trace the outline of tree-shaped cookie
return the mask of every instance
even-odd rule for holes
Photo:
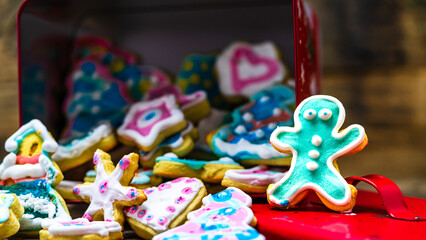
[[[138,205],[146,200],[146,197],[142,190],[139,190],[133,187],[128,187],[138,167],[139,158],[137,154],[133,153],[126,155],[120,160],[115,169],[109,154],[106,153],[101,150],[97,150],[94,155],[93,160],[96,172],[96,178],[94,183],[87,183],[74,187],[73,192],[90,204],[83,217],[88,219],[90,221],[95,220],[116,221],[123,225],[124,221],[123,207],[128,206]]]
[[[271,135],[271,144],[280,152],[291,152],[293,156],[290,170],[280,181],[268,187],[267,194],[269,203],[275,206],[287,208],[296,204],[304,198],[309,190],[313,190],[327,207],[336,211],[348,211],[355,205],[357,190],[353,186],[348,184],[340,174],[335,161],[338,157],[354,153],[363,149],[367,143],[367,137],[362,126],[355,124],[348,127],[344,130],[340,130],[345,118],[345,111],[343,105],[334,97],[322,95],[317,95],[305,99],[297,108],[294,114],[295,127],[278,127]]]

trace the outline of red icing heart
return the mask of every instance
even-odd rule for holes
[[[251,48],[241,46],[235,50],[233,55],[230,60],[231,70],[231,85],[236,93],[240,92],[249,85],[260,83],[267,81],[276,74],[279,70],[279,66],[278,62],[274,59],[267,58],[257,55]],[[247,79],[243,79],[239,76],[238,69],[238,64],[243,58],[247,60],[251,65],[255,66],[262,65],[266,66],[267,70],[264,74]]]

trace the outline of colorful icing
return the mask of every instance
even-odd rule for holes
[[[178,75],[176,83],[185,94],[191,94],[201,90],[206,92],[208,99],[210,103],[213,107],[221,109],[226,108],[226,104],[219,90],[219,86],[217,80],[214,67],[216,60],[216,55],[207,55],[193,54],[186,57],[183,61],[183,63]]]
[[[293,155],[290,171],[278,182],[268,189],[267,193],[270,202],[277,205],[281,205],[285,207],[300,193],[308,189],[313,190],[333,204],[339,206],[347,205],[351,200],[351,192],[350,187],[334,166],[334,161],[340,156],[347,154],[364,143],[366,137],[364,129],[361,125],[352,125],[341,131],[340,129],[345,119],[345,111],[342,104],[334,97],[323,95],[317,95],[305,99],[297,108],[294,114],[295,127],[279,127],[271,134],[271,142],[275,147],[281,151],[291,151]]]
[[[110,123],[114,128],[121,124],[125,114],[126,107],[133,101],[127,97],[126,89],[126,85],[122,82],[110,76],[107,68],[95,62],[87,61],[81,61],[76,66],[73,72],[67,80],[68,90],[64,107],[64,111],[67,115],[68,125],[63,138],[72,139],[84,135],[100,123]]]
[[[148,198],[143,204],[126,209],[126,213],[127,217],[132,218],[143,224],[152,228],[158,233],[162,232],[168,229],[171,222],[179,216],[189,205],[197,195],[200,189],[204,187],[203,183],[199,180],[194,178],[189,181],[185,181],[191,178],[178,178],[176,180],[164,183],[159,186],[146,189],[144,191]]]
[[[113,134],[113,130],[110,124],[101,124],[92,130],[82,137],[74,139],[67,143],[59,145],[58,150],[52,155],[52,159],[57,162],[63,161],[65,159],[75,158],[81,156],[82,153],[92,147],[103,139],[112,134]]]
[[[15,196],[12,194],[1,194],[0,199],[0,224],[5,222],[9,219],[10,215],[10,208],[15,199]]]
[[[229,96],[242,95],[249,97],[256,93],[284,80],[286,73],[285,69],[279,58],[277,50],[275,46],[271,41],[253,45],[245,43],[238,42],[232,44],[223,51],[219,56],[216,63],[216,68],[218,73],[219,85],[222,94]]]
[[[131,97],[136,101],[142,100],[147,91],[153,87],[164,86],[170,84],[170,80],[166,74],[160,70],[154,67],[150,66],[145,66],[127,65],[120,71],[113,74],[113,76],[117,78],[126,83],[127,88],[128,87]]]
[[[117,208],[125,206],[130,206],[136,203],[141,203],[146,197],[142,194],[138,193],[137,189],[131,187],[123,186],[121,182],[124,175],[124,173],[129,166],[126,162],[130,162],[129,158],[138,158],[134,154],[130,154],[123,157],[112,172],[109,172],[105,167],[103,161],[107,162],[111,161],[109,155],[101,150],[97,150],[94,155],[93,160],[96,167],[96,176],[95,181],[91,184],[78,185],[73,188],[73,192],[83,198],[86,197],[90,198],[90,204],[83,217],[89,219],[90,222],[93,215],[99,211],[103,211],[104,221],[117,221],[123,213],[118,210]],[[134,164],[137,164],[137,160],[136,163],[132,162],[132,169]],[[121,166],[126,166],[126,168],[120,167]],[[135,169],[131,174],[134,174]]]
[[[203,91],[197,91],[191,94],[186,95],[181,93],[180,89],[177,86],[173,85],[169,85],[165,86],[162,86],[150,89],[147,94],[147,98],[145,99],[150,100],[155,99],[169,94],[174,95],[177,100],[182,110],[185,111],[192,107],[193,107],[202,102],[206,99],[206,93]]]
[[[232,122],[228,125],[223,126],[213,135],[212,140],[213,151],[218,155],[231,157],[237,160],[254,159],[260,159],[283,158],[289,157],[288,155],[276,151],[269,142],[269,137],[273,130],[278,126],[290,125],[293,123],[291,110],[288,108],[295,103],[295,96],[292,90],[283,86],[275,86],[269,89],[259,92],[251,97],[250,102],[236,109],[232,113]]]
[[[233,159],[226,157],[220,158],[219,160],[213,161],[192,160],[188,159],[179,159],[178,156],[172,153],[168,153],[163,156],[157,157],[156,162],[164,161],[177,162],[182,163],[193,169],[198,169],[196,170],[203,168],[205,165],[210,164],[221,164],[240,165],[233,160]]]
[[[247,194],[236,188],[231,187],[214,195],[209,195],[203,199],[203,207],[188,214],[188,222],[181,226],[172,229],[158,235],[153,238],[154,240],[167,239],[230,239],[234,240],[241,239],[266,239],[253,228],[248,225],[253,222],[254,217],[253,213],[249,207],[251,204],[251,199]]]
[[[147,184],[151,182],[150,177],[154,175],[153,174],[152,170],[141,170],[136,172],[134,177],[131,182],[131,184]]]
[[[139,146],[151,148],[157,139],[158,135],[167,128],[172,127],[184,121],[184,117],[183,114],[178,107],[175,99],[173,95],[165,95],[165,96],[149,101],[145,101],[133,104],[125,118],[124,122],[117,130],[119,136],[132,140]]]
[[[42,222],[42,227],[48,230],[49,234],[54,237],[59,236],[77,236],[81,235],[94,234],[102,236],[108,236],[110,233],[121,232],[122,228],[120,224],[116,222],[104,221],[95,221],[91,222],[87,219],[83,218],[71,220],[68,221],[64,220],[50,220],[46,221],[46,220]]]
[[[226,171],[224,178],[230,179],[234,181],[252,185],[259,186],[267,186],[270,184],[275,183],[282,179],[286,173],[285,172],[273,171],[268,169],[270,168],[264,165],[260,165],[249,169],[243,169],[241,170],[237,169],[233,169]]]

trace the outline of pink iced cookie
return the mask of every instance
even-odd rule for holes
[[[265,42],[258,44],[251,44],[240,42],[235,42],[228,47],[218,56],[216,64],[216,70],[218,74],[220,91],[224,95],[229,97],[238,96],[243,96],[248,97],[275,84],[283,81],[286,75],[285,69],[280,59],[275,45],[271,42]]]
[[[249,225],[256,225],[256,220],[250,207],[252,200],[248,195],[236,188],[231,187],[214,195],[209,195],[203,199],[203,207],[195,211],[188,214],[188,223],[165,232],[154,237],[155,240],[166,239],[227,239],[232,240],[243,239],[252,239],[261,240],[266,238]]]
[[[184,115],[179,108],[173,95],[166,95],[152,100],[139,102],[132,105],[124,120],[124,123],[118,128],[117,132],[120,140],[126,144],[131,145],[137,145],[142,150],[146,152],[153,150],[154,148],[166,138],[184,129],[186,125]]]
[[[206,190],[202,182],[195,178],[187,178],[183,177],[162,184],[157,187],[149,188],[145,189],[144,191],[148,198],[143,204],[127,208],[126,211],[127,221],[139,236],[145,239],[150,239],[157,234],[176,227],[182,224],[186,221],[186,216],[189,212],[201,207],[202,200],[206,195]]]
[[[265,193],[267,188],[270,184],[278,182],[286,173],[287,169],[285,170],[270,169],[269,167],[264,165],[260,165],[249,169],[235,170],[229,170],[226,172],[221,184],[227,187],[237,187],[245,192],[260,193]]]
[[[197,91],[191,94],[186,95],[181,93],[181,90],[177,86],[173,85],[169,85],[165,86],[161,86],[156,88],[151,89],[147,94],[147,100],[153,99],[169,94],[173,94],[178,101],[181,108],[184,113],[185,117],[189,120],[193,122],[197,122],[209,114],[210,110],[210,106],[207,98],[207,94],[203,91]]]
[[[97,150],[94,155],[93,162],[95,165],[96,177],[94,182],[75,186],[73,191],[77,196],[90,204],[83,217],[88,219],[90,221],[94,220],[115,221],[123,225],[124,221],[123,207],[130,206],[140,204],[146,200],[146,197],[142,190],[139,190],[133,187],[128,187],[138,167],[139,158],[137,154],[132,153],[123,157],[119,162],[115,168],[111,160],[110,155],[101,150]]]

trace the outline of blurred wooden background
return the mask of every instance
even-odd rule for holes
[[[308,0],[317,12],[320,18],[322,37],[323,93],[335,96],[342,101],[347,110],[346,124],[359,123],[365,127],[369,138],[369,145],[361,153],[339,159],[343,176],[360,175],[374,173],[386,176],[395,181],[406,195],[426,198],[426,45],[426,0],[363,0],[351,1],[329,0]],[[2,120],[0,127],[0,144],[4,142],[18,127],[17,61],[16,56],[16,12],[23,0],[0,0],[0,113]],[[5,156],[4,149],[0,147],[0,160]]]

